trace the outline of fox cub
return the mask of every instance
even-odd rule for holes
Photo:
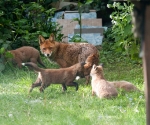
[[[99,98],[107,98],[116,97],[118,94],[117,89],[111,84],[104,79],[102,66],[97,66],[94,64],[91,70],[90,75],[92,78],[91,82],[92,90],[92,95],[96,94]]]
[[[106,81],[103,74],[103,70],[102,66],[97,66],[94,64],[93,66],[90,74],[92,78],[91,82],[92,88],[92,95],[96,94],[99,98],[108,98],[115,97],[119,94],[118,93],[116,88],[119,88],[124,89],[124,90],[129,92],[130,91],[141,91],[138,88],[131,83],[126,81],[117,81],[109,82],[111,81]]]
[[[62,84],[63,91],[66,91],[67,89],[66,85],[73,86],[77,87],[76,88],[76,92],[78,89],[78,83],[74,82],[74,81],[76,77],[77,76],[84,77],[84,64],[86,63],[78,63],[70,67],[57,69],[47,69],[39,68],[36,64],[31,62],[26,62],[28,63],[22,63],[22,65],[27,66],[32,69],[38,72],[38,76],[36,81],[32,85],[30,89],[30,93],[32,91],[34,87],[36,87],[40,86],[40,92],[44,92],[44,89],[47,87],[51,84]]]
[[[42,66],[45,68],[47,67],[43,64],[43,63],[40,57],[40,54],[38,50],[32,47],[28,46],[25,46],[21,47],[15,50],[11,50],[9,51],[13,56],[13,58],[11,60],[13,64],[18,64],[16,65],[20,68],[22,67],[22,63],[25,62],[30,62],[37,63],[37,62]]]

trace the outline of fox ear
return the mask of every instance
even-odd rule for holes
[[[50,41],[54,41],[55,37],[53,33],[51,33],[49,39]]]
[[[94,64],[93,65],[93,69],[96,69],[97,66]]]
[[[44,43],[45,40],[44,37],[43,38],[40,34],[39,37],[39,44],[42,45],[40,44]]]

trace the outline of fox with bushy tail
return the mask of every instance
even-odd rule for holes
[[[46,69],[40,68],[35,64],[31,62],[26,62],[28,63],[22,63],[22,65],[27,66],[30,68],[31,68],[37,72],[38,72],[38,76],[36,81],[32,85],[30,89],[30,93],[32,91],[34,87],[42,86],[40,88],[40,92],[44,92],[44,89],[50,85],[51,84],[62,84],[62,88],[64,92],[65,90],[66,92],[67,88],[66,86],[75,86],[77,92],[78,88],[78,83],[74,82],[74,81],[76,77],[76,76],[80,76],[82,78],[85,76],[84,71],[84,64],[85,64],[84,62],[78,63],[72,66],[66,68],[54,69]]]

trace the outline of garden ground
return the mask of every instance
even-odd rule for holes
[[[28,92],[31,85],[35,80],[37,76],[36,72],[30,71],[25,67],[21,70],[7,66],[4,72],[0,74],[0,125],[13,125],[11,124],[19,125],[80,125],[140,125],[146,125],[145,103],[144,90],[143,73],[143,69],[141,64],[136,64],[132,61],[126,58],[114,57],[112,55],[104,56],[101,55],[101,61],[104,65],[104,70],[105,78],[110,81],[117,80],[125,80],[131,82],[139,88],[143,92],[132,92],[128,93],[119,89],[119,94],[117,98],[111,99],[100,99],[97,97],[91,95],[91,85],[84,85],[85,79],[81,79],[78,81],[79,85],[79,90],[76,92],[74,87],[68,87],[67,92],[62,92],[61,85],[52,85],[47,88],[43,94],[39,92],[38,88],[35,88],[32,93],[29,94]],[[51,68],[59,68],[55,63],[50,63],[43,57],[46,64]]]

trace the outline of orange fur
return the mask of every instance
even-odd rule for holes
[[[88,84],[90,81],[90,75],[89,75],[92,67],[94,63],[95,64],[98,65],[99,61],[99,55],[96,53],[92,54],[90,54],[87,58],[85,62],[86,64],[84,66],[84,70],[86,71],[84,71],[86,75],[85,78],[86,76],[86,83],[84,84]]]
[[[77,91],[78,89],[78,83],[72,81],[74,81],[77,75],[78,76],[83,77],[84,75],[84,64],[86,63],[78,63],[70,67],[57,69],[47,69],[39,68],[35,63],[29,62],[28,63],[24,63],[21,65],[29,66],[27,67],[31,68],[36,71],[40,73],[39,74],[36,81],[32,85],[30,89],[30,93],[32,91],[34,87],[42,86],[40,88],[40,92],[44,92],[44,89],[50,85],[51,84],[62,84],[63,89],[64,91],[67,90],[66,85],[73,86],[77,87],[76,88]]]
[[[90,54],[87,58],[85,62],[86,64],[85,63],[84,67],[86,74],[90,74],[90,72],[92,68],[93,64],[98,65],[99,59],[97,58],[99,58],[97,53],[93,53],[95,54]]]
[[[79,62],[85,61],[90,54],[92,54],[96,53],[97,55],[97,61],[99,57],[98,51],[96,47],[90,44],[86,43],[67,43],[59,42],[55,41],[54,35],[52,33],[49,38],[50,39],[46,39],[40,35],[39,38],[40,49],[43,54],[51,60],[52,60],[58,63],[59,66],[62,67],[62,68],[71,66]]]
[[[21,47],[15,50],[11,50],[8,52],[12,53],[13,57],[12,60],[13,64],[18,64],[16,65],[20,68],[22,67],[21,63],[26,62],[31,62],[36,63],[38,62],[41,66],[46,67],[41,60],[39,51],[36,49],[32,47],[28,46],[24,46],[22,47]]]

